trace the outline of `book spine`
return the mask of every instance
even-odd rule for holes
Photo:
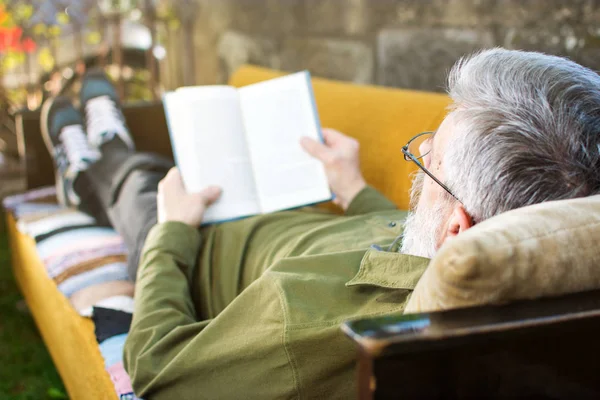
[[[316,103],[314,92],[312,84],[310,72],[306,69],[305,74],[310,94],[312,107],[313,107],[313,113],[318,134],[320,139],[323,144],[324,142],[324,138],[322,133],[322,129],[317,108]]]
[[[167,92],[162,95],[162,99],[163,109],[165,114],[165,118],[167,125],[167,129],[169,133],[173,155],[174,160],[177,167],[179,168],[180,164],[178,159],[175,141],[174,136],[173,126],[172,126],[170,113],[167,106],[168,98],[169,97],[174,95],[174,92]]]

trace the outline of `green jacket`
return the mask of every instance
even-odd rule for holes
[[[306,209],[264,215],[207,227],[197,230],[180,223],[169,222],[155,226],[148,235],[139,268],[135,294],[136,310],[125,347],[124,362],[137,395],[147,399],[237,399],[241,398],[274,399],[352,398],[356,396],[355,367],[356,350],[353,343],[340,331],[340,324],[346,320],[402,311],[409,296],[430,260],[398,253],[374,250],[372,243],[386,248],[400,235],[406,212],[396,210],[395,206],[372,188],[366,188],[354,200],[344,216]]]

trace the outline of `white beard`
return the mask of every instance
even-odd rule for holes
[[[410,212],[404,224],[404,230],[402,244],[400,252],[406,254],[428,258],[432,258],[437,250],[438,239],[441,233],[444,221],[446,210],[446,202],[441,199],[435,202],[434,206],[428,209],[417,208],[422,189],[425,175],[423,171],[419,170],[415,176],[411,189],[410,198]]]

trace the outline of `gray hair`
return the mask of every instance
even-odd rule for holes
[[[448,81],[448,91],[454,103],[450,115],[456,124],[456,135],[449,141],[444,160],[446,182],[477,222],[508,210],[546,201],[587,196],[600,193],[600,75],[567,59],[538,53],[492,49],[461,59],[451,70]]]

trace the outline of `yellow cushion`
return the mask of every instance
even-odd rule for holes
[[[557,295],[600,288],[600,253],[596,245],[600,240],[600,195],[586,198],[549,202],[510,211],[487,220],[452,239],[443,245],[418,283],[404,312],[409,313],[455,308],[480,304],[498,304],[515,300]]]
[[[361,144],[361,163],[363,172],[367,181],[382,192],[402,209],[407,209],[409,203],[408,190],[411,184],[409,174],[416,168],[413,164],[404,160],[401,149],[411,137],[423,131],[435,130],[444,118],[450,99],[445,95],[432,93],[367,86],[362,86],[317,78],[313,78],[313,86],[322,127],[333,128],[358,139]],[[273,78],[283,73],[251,66],[243,66],[231,77],[230,84],[238,87]]]

